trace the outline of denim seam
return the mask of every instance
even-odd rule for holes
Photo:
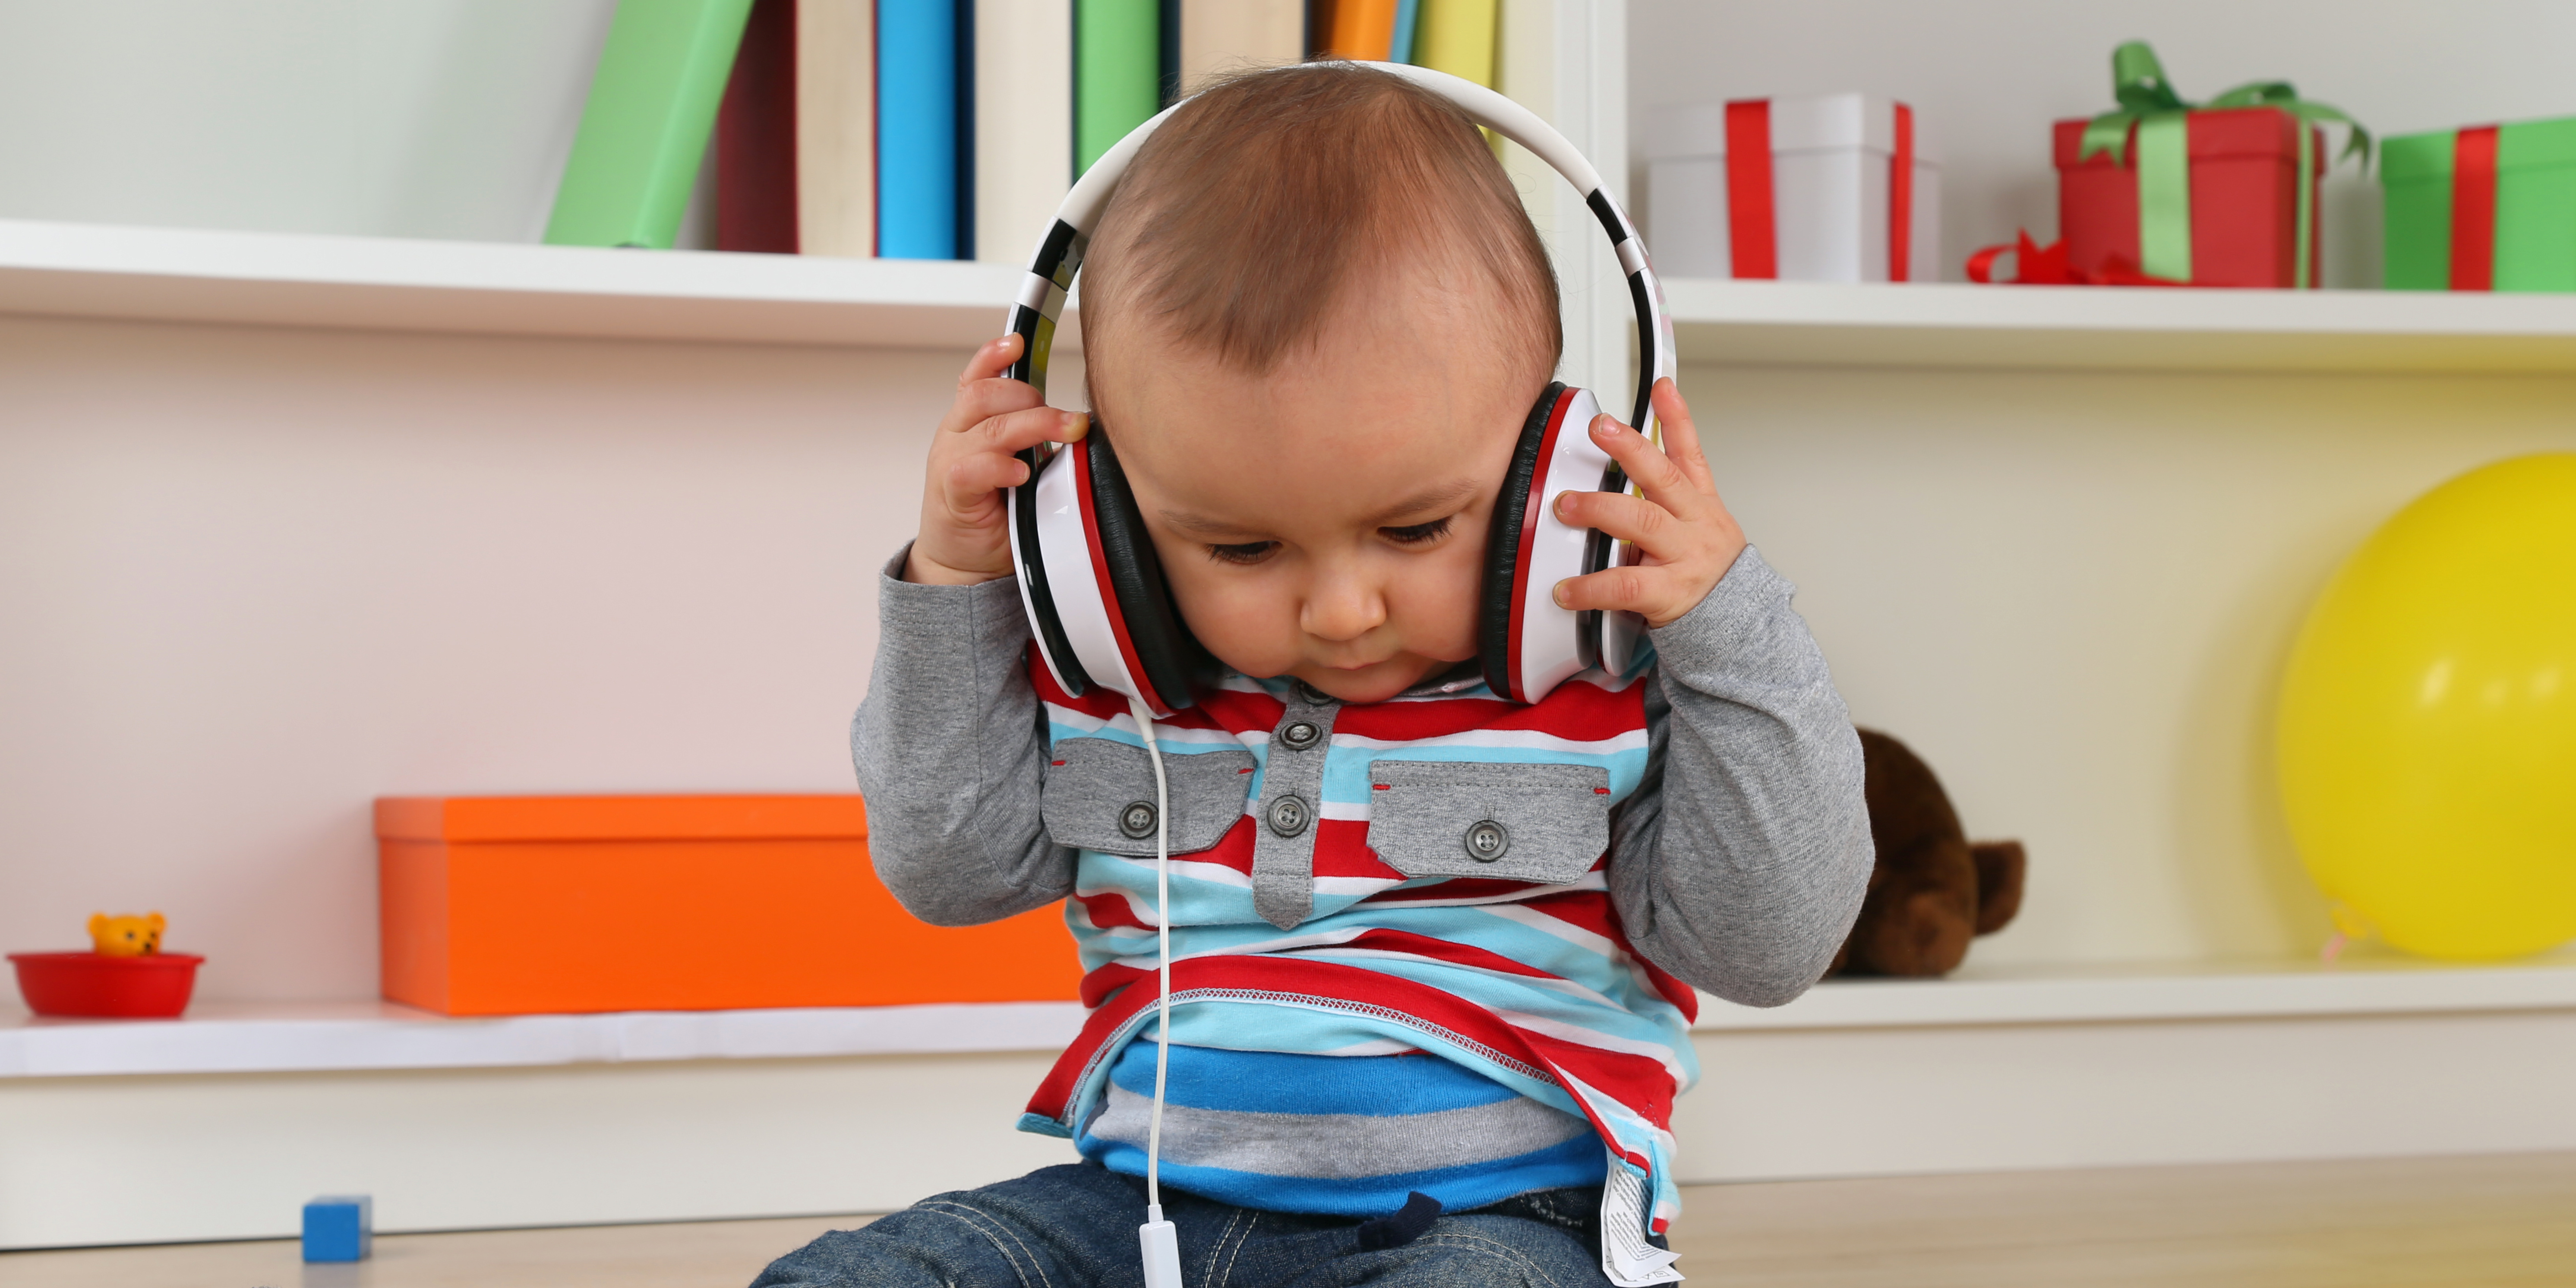
[[[939,1212],[961,1222],[985,1237],[1012,1266],[1024,1288],[1031,1284],[1032,1273],[1039,1288],[1049,1288],[1052,1283],[1032,1253],[1007,1226],[978,1209],[966,1204],[931,1200],[918,1205],[921,1209]],[[1003,1239],[995,1234],[995,1228],[1010,1236],[1010,1246],[1005,1246]]]
[[[1436,1243],[1459,1245],[1473,1244],[1481,1246],[1500,1258],[1516,1264],[1535,1281],[1562,1288],[1562,1282],[1508,1244],[1473,1234],[1451,1232],[1447,1233],[1429,1233],[1414,1242],[1418,1245]]]
[[[1257,1225],[1258,1214],[1249,1209],[1237,1208],[1209,1256],[1207,1288],[1223,1288],[1230,1281],[1233,1268],[1243,1247],[1248,1246],[1252,1225],[1245,1225],[1231,1252],[1225,1249],[1226,1239],[1234,1236],[1238,1225],[1248,1218],[1253,1225]],[[1216,1263],[1220,1254],[1225,1256],[1225,1267],[1220,1271]]]

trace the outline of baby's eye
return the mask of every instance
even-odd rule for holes
[[[1421,544],[1433,541],[1447,534],[1453,521],[1449,516],[1434,521],[1401,527],[1386,527],[1379,530],[1386,538],[1399,544]]]
[[[1243,565],[1258,564],[1280,544],[1274,540],[1257,542],[1230,544],[1212,544],[1207,547],[1210,558],[1216,562]]]

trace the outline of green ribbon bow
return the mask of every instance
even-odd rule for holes
[[[2202,104],[2190,103],[2173,90],[2157,57],[2144,40],[2120,44],[2113,56],[2115,96],[2121,108],[2090,119],[2079,146],[2078,163],[2101,151],[2122,165],[2130,127],[2136,126],[2141,272],[2185,283],[2192,279],[2187,113],[2198,110],[2270,106],[2292,114],[2298,121],[2295,287],[2308,287],[2315,185],[2313,122],[2341,123],[2349,128],[2343,156],[2357,155],[2366,170],[2373,146],[2369,132],[2338,108],[2301,99],[2286,81],[2254,82],[2238,86]]]

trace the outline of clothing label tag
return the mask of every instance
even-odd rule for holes
[[[1644,1178],[1616,1153],[1612,1151],[1603,1196],[1600,1225],[1603,1271],[1619,1288],[1639,1288],[1682,1281],[1685,1277],[1672,1267],[1678,1254],[1653,1246],[1646,1238]]]

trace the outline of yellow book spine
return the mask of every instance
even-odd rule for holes
[[[1488,87],[1494,87],[1499,0],[1422,0],[1413,62],[1419,65],[1452,74]]]

